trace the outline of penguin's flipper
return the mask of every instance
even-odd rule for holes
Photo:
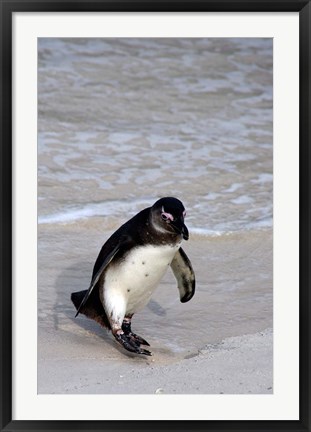
[[[93,273],[93,275],[89,288],[85,292],[84,298],[83,299],[80,304],[80,305],[77,309],[77,311],[75,317],[79,314],[81,310],[86,303],[90,296],[100,277],[102,273],[107,266],[112,260],[116,254],[119,250],[120,246],[119,242],[110,252],[111,253],[106,254],[98,269],[96,269],[97,271]],[[97,260],[96,264],[98,262],[98,258]]]
[[[195,292],[195,277],[193,269],[190,261],[183,249],[179,248],[178,252],[175,255],[172,261],[171,265],[174,275],[177,280],[180,297],[180,301],[184,303],[190,300],[193,296]]]

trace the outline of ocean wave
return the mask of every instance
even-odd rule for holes
[[[79,208],[77,207],[53,214],[41,216],[38,217],[38,223],[41,224],[66,223],[74,222],[81,219],[99,216],[107,216],[127,214],[130,217],[134,216],[138,211],[148,206],[149,199],[139,199],[141,200],[121,201],[107,201],[100,203],[91,203]]]
[[[111,201],[100,203],[96,203],[88,204],[82,207],[68,209],[64,211],[48,215],[38,216],[38,224],[69,224],[82,220],[95,217],[100,217],[104,218],[113,216],[120,220],[120,225],[144,208],[148,207],[150,200],[146,198],[134,201]],[[252,221],[245,224],[241,223],[230,223],[218,224],[214,227],[207,227],[197,226],[187,223],[188,228],[191,235],[206,237],[218,237],[226,235],[234,234],[245,231],[268,229],[272,228],[273,224],[273,220],[270,216],[259,220]]]

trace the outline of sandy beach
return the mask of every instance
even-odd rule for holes
[[[43,225],[39,227],[40,244],[46,245],[39,258],[38,287],[38,393],[49,394],[102,393],[121,393],[210,394],[273,393],[272,365],[273,357],[272,314],[272,281],[269,277],[272,261],[272,231],[266,230],[251,234],[243,233],[211,238],[195,235],[183,246],[191,259],[196,272],[197,286],[195,297],[189,303],[180,304],[175,279],[169,270],[148,306],[133,318],[133,328],[150,342],[153,357],[131,355],[120,348],[109,332],[84,316],[74,318],[75,312],[70,300],[70,292],[83,289],[88,285],[96,244],[100,243],[100,218],[93,220],[55,226]],[[235,281],[231,289],[227,281]],[[225,280],[226,288],[222,289]]]
[[[160,349],[154,359],[150,360],[134,358],[119,358],[118,361],[106,359],[97,349],[90,348],[89,357],[82,356],[69,358],[51,357],[42,360],[38,379],[42,381],[41,393],[58,394],[155,394],[266,394],[273,393],[272,360],[272,331],[269,329],[259,333],[230,338],[226,339],[218,344],[213,344],[198,351],[198,354],[171,364],[162,364]],[[43,331],[42,338],[47,335]]]

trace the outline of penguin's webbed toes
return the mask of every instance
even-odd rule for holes
[[[129,336],[135,340],[139,345],[143,345],[150,346],[150,344],[144,339],[138,335],[134,333],[130,333]]]
[[[148,356],[152,356],[152,353],[148,350],[141,348],[139,350],[139,354],[143,354]]]
[[[116,334],[114,335],[117,341],[127,350],[138,354],[142,354],[150,356],[152,355],[151,352],[140,347],[140,344],[137,339],[135,339],[129,335],[123,333],[121,334]]]

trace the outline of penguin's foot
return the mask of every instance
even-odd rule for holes
[[[131,332],[127,335],[129,336],[135,340],[139,345],[143,345],[150,346],[150,344],[144,339],[138,335],[134,333]]]
[[[144,339],[131,331],[131,319],[130,317],[126,317],[123,321],[122,325],[122,329],[125,335],[129,336],[136,341],[138,345],[143,345],[150,346],[150,344]]]
[[[152,355],[151,352],[140,347],[140,342],[139,344],[138,340],[133,338],[132,335],[126,334],[122,332],[123,333],[114,333],[114,336],[117,341],[127,350],[138,354],[142,354],[150,356]]]

